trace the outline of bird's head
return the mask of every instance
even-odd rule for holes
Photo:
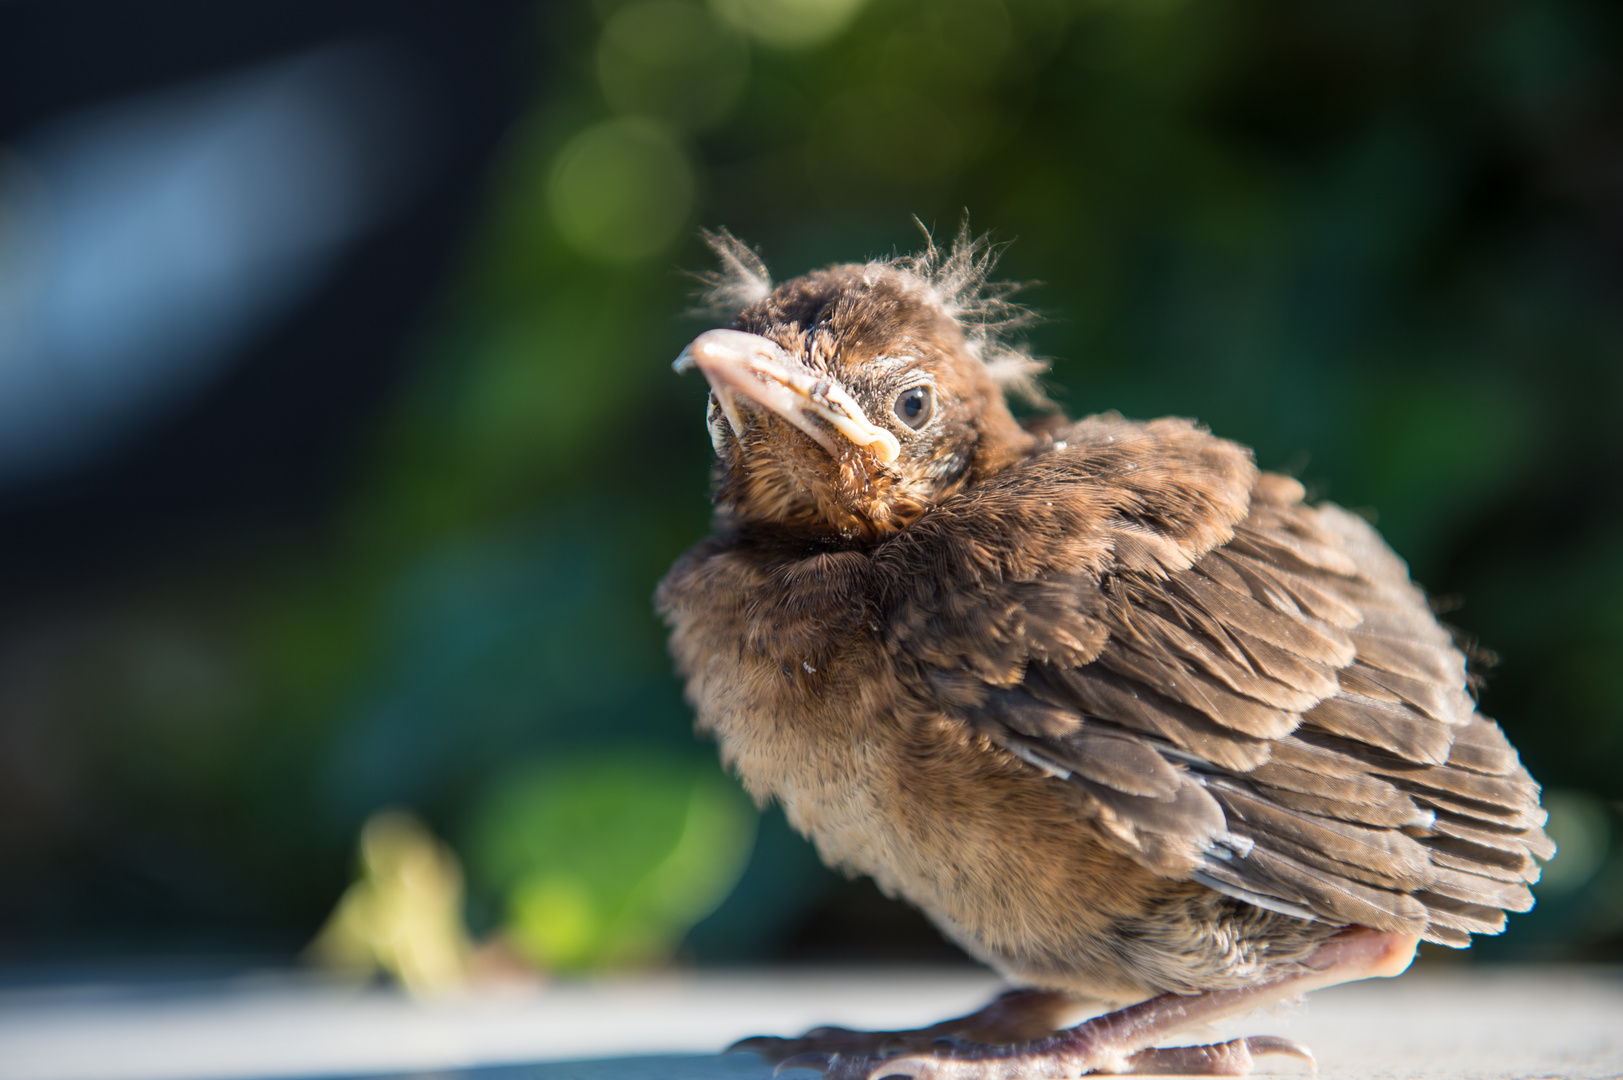
[[[757,254],[724,232],[710,238],[726,269],[710,281],[713,304],[734,313],[729,328],[705,331],[677,357],[676,370],[696,367],[711,384],[706,420],[717,457],[717,503],[735,521],[771,523],[859,538],[877,538],[908,525],[942,498],[1026,452],[1033,440],[1012,417],[1004,398],[1010,388],[1034,395],[1035,364],[1026,352],[1003,342],[1002,332],[1024,320],[1025,312],[1007,299],[1010,288],[986,285],[994,251],[964,233],[945,255],[930,244],[920,256],[834,266],[773,287]]]

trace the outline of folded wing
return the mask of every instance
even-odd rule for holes
[[[1107,554],[1052,574],[994,574],[975,595],[979,612],[914,611],[912,623],[930,626],[931,655],[920,656],[935,693],[1001,748],[1082,789],[1105,841],[1158,874],[1195,880],[1259,907],[1337,923],[1355,923],[1457,946],[1504,927],[1504,912],[1529,909],[1539,860],[1553,855],[1537,788],[1495,722],[1477,713],[1462,655],[1408,577],[1407,569],[1364,520],[1333,505],[1307,506],[1295,481],[1252,471],[1248,503],[1195,541],[1172,515],[1151,513],[1129,493],[1102,529]],[[1105,429],[1078,427],[1079,453]],[[975,640],[955,648],[954,626]],[[993,658],[967,670],[963,656]],[[904,626],[897,648],[911,650]]]

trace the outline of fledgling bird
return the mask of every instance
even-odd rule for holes
[[[1009,336],[1025,314],[989,276],[995,250],[963,233],[949,251],[826,268],[774,287],[757,254],[724,232],[710,238],[724,265],[710,293],[731,324],[699,335],[675,362],[708,379],[718,530],[678,560],[656,596],[699,724],[758,801],[776,800],[827,861],[917,905],[950,937],[1019,987],[975,1014],[908,1033],[819,1029],[797,1039],[752,1038],[740,1047],[845,1078],[1063,1078],[1098,1072],[1244,1074],[1259,1053],[1310,1054],[1286,1040],[1260,1036],[1203,1047],[1156,1048],[1172,1035],[1318,987],[1405,970],[1420,939],[1460,947],[1532,905],[1538,862],[1553,855],[1536,786],[1496,724],[1476,711],[1464,659],[1395,554],[1365,520],[1330,503],[1309,504],[1296,480],[1257,470],[1251,451],[1184,419],[1017,422],[1005,395],[1034,392],[1038,366]],[[1118,1010],[1063,1028],[1085,1008]]]

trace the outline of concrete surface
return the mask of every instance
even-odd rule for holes
[[[771,1071],[751,1056],[717,1057],[716,1049],[745,1034],[798,1032],[822,1022],[857,1027],[913,1026],[969,1010],[999,988],[992,978],[963,968],[933,972],[754,972],[567,984],[419,1003],[387,991],[345,989],[288,976],[265,976],[187,985],[78,987],[0,991],[0,1080],[268,1080],[301,1077],[413,1076],[460,1080],[768,1080]],[[1324,991],[1287,1011],[1223,1025],[1216,1035],[1279,1033],[1313,1047],[1323,1078],[1575,1078],[1585,1080],[1623,1076],[1623,972],[1592,969],[1477,969],[1427,971]],[[1302,1064],[1279,1058],[1262,1060],[1282,1076],[1306,1075]]]

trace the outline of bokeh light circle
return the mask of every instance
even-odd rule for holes
[[[597,55],[599,81],[609,105],[619,113],[659,117],[685,130],[704,129],[728,118],[741,97],[749,72],[749,45],[735,29],[719,24],[703,7],[681,0],[644,0],[619,10],[604,28]]]
[[[647,118],[625,118],[601,122],[577,134],[558,153],[548,182],[548,202],[555,224],[566,241],[583,255],[608,263],[629,263],[649,258],[668,248],[685,230],[696,200],[697,180],[691,159],[667,126]]]
[[[867,0],[711,0],[711,6],[720,17],[766,44],[782,48],[807,48],[829,41],[846,28]]]

